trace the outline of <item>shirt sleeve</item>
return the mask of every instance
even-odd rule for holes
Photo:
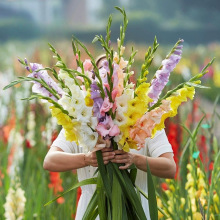
[[[157,131],[154,137],[155,138],[147,138],[146,144],[148,149],[149,154],[150,156],[155,158],[158,157],[164,153],[170,152],[173,153],[172,147],[170,143],[169,142],[164,129],[160,130],[162,131]]]
[[[51,147],[58,147],[64,151],[64,152],[71,153],[76,153],[76,150],[77,146],[75,142],[71,142],[66,140],[64,133],[65,133],[64,129],[62,129],[59,134],[58,136],[52,144]]]

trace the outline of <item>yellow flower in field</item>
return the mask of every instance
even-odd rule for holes
[[[157,197],[157,203],[158,207],[162,208],[163,206],[161,199]],[[164,216],[158,209],[158,219],[160,219],[164,217]]]
[[[214,83],[216,87],[220,87],[220,71],[216,71],[218,70],[214,71],[213,80]]]
[[[193,214],[193,220],[202,220],[203,218],[201,214],[202,213],[197,212]]]
[[[85,101],[86,106],[91,106],[89,107],[93,106],[93,99],[91,99],[91,94],[90,90],[91,89],[87,90],[86,94]]]
[[[192,165],[191,164],[187,164],[187,168],[191,173],[192,169]]]
[[[181,204],[180,208],[183,209],[184,209],[185,205],[185,198],[182,197],[180,200],[181,200]]]
[[[215,193],[213,197],[214,205],[215,210],[218,215],[220,212],[220,205],[219,198],[217,193]]]

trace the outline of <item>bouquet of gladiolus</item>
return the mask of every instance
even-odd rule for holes
[[[206,72],[207,67],[211,65],[212,61],[199,73],[187,82],[183,82],[171,91],[167,92],[165,96],[159,97],[169,78],[170,72],[174,69],[181,57],[183,39],[178,41],[159,67],[151,81],[147,82],[148,69],[151,64],[158,46],[156,36],[152,47],[148,48],[139,76],[135,84],[130,82],[130,78],[134,73],[131,69],[137,51],[132,50],[130,57],[126,60],[123,55],[125,49],[124,45],[125,33],[128,22],[125,11],[116,7],[123,15],[123,24],[120,28],[120,37],[117,41],[117,48],[116,52],[111,46],[110,36],[111,16],[109,18],[106,30],[106,37],[96,35],[93,42],[99,41],[105,50],[106,56],[102,63],[101,68],[98,68],[93,57],[84,45],[77,38],[73,37],[72,46],[77,65],[77,70],[68,68],[54,47],[50,45],[50,50],[54,53],[54,57],[57,61],[55,67],[60,68],[59,72],[54,68],[45,68],[41,65],[36,63],[28,63],[26,59],[20,61],[30,73],[27,77],[22,77],[8,85],[5,89],[25,81],[34,83],[32,90],[34,94],[26,100],[37,98],[45,100],[49,103],[52,116],[56,118],[58,124],[62,126],[65,131],[66,140],[75,142],[86,152],[96,150],[98,165],[97,177],[85,180],[72,187],[67,191],[86,184],[97,184],[96,190],[90,202],[83,219],[95,219],[98,214],[101,219],[146,219],[140,199],[141,190],[135,186],[135,178],[136,170],[134,166],[127,170],[120,170],[117,164],[110,162],[104,166],[101,150],[97,150],[97,142],[100,148],[110,144],[114,150],[121,149],[127,152],[131,149],[139,149],[144,147],[146,137],[153,137],[157,130],[163,129],[165,119],[177,115],[177,109],[181,103],[193,98],[195,91],[194,87],[202,87],[199,80]],[[152,219],[157,219],[157,208],[156,199],[149,193],[150,214]],[[91,59],[81,60],[80,46]],[[150,171],[148,166],[148,188],[152,191],[152,181]],[[57,82],[48,75],[47,71],[50,71]]]

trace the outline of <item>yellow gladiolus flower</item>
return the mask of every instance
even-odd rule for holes
[[[87,91],[85,99],[85,102],[86,106],[87,106],[90,107],[88,106],[92,107],[94,102],[93,103],[93,99],[91,99],[91,96],[90,89],[88,90]]]
[[[65,131],[65,134],[66,140],[71,141],[76,141],[74,142],[78,143],[76,132],[74,129],[74,126],[76,126],[77,122],[75,122],[73,123],[70,117],[62,112],[60,109],[53,106],[50,107],[52,116],[56,118],[57,119],[57,123],[63,127]]]
[[[193,220],[202,220],[203,218],[201,214],[202,213],[197,212],[193,214]]]

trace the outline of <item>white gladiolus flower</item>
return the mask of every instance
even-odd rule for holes
[[[83,152],[85,152],[92,151],[92,150],[95,146],[97,142],[98,138],[98,133],[96,132],[91,132],[93,133],[89,134],[84,133],[82,134],[80,139],[81,139],[79,144],[80,144],[81,147],[83,147]]]
[[[89,126],[93,129],[95,130],[96,127],[98,123],[98,121],[97,117],[91,117],[89,122],[86,124]]]
[[[120,149],[120,151],[123,147],[123,146],[119,144],[119,140],[120,141],[122,137],[122,133],[120,133],[120,134],[116,136],[113,138],[114,140],[118,145],[118,149]]]
[[[34,146],[35,145],[35,141],[34,138],[35,134],[34,133],[36,124],[35,121],[35,115],[33,111],[30,111],[28,114],[28,115],[27,119],[28,117],[27,130],[28,130],[26,134],[26,139],[30,142],[31,146]]]
[[[64,80],[64,83],[66,79],[70,78],[67,72],[61,69],[59,72],[59,78],[63,80]]]
[[[83,108],[77,110],[77,120],[83,122],[90,122],[90,119],[92,115],[92,107],[89,107],[86,106],[82,107]]]
[[[78,110],[86,106],[85,103],[84,99],[81,97],[73,97],[72,100],[72,102],[75,108]]]
[[[118,110],[119,108],[119,111],[126,112],[127,110],[128,104],[128,100],[130,100],[130,99],[129,95],[125,94],[120,95],[122,96],[116,97],[116,105]]]
[[[24,218],[24,214],[25,208],[26,199],[24,195],[24,192],[20,187],[18,183],[14,190],[11,186],[11,189],[10,187],[6,198],[6,202],[4,205],[5,211],[4,215],[6,219],[7,220],[21,220]]]
[[[19,168],[18,164],[23,160],[24,153],[23,146],[24,137],[18,132],[17,132],[15,128],[13,129],[12,129],[9,136],[8,146],[10,149],[10,147],[14,148],[14,155],[16,155],[17,156],[13,158],[13,162],[11,166],[9,168],[9,175],[12,179],[15,176],[16,170],[17,169]]]
[[[122,111],[119,111],[119,109],[117,109],[116,116],[114,120],[114,124],[118,125],[119,126],[126,124],[126,120],[127,121],[125,116],[124,115]]]

